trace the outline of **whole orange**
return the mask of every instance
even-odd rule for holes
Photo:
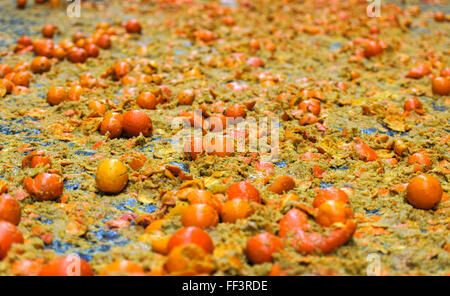
[[[439,203],[442,197],[442,188],[440,183],[438,179],[433,176],[424,174],[414,177],[410,182],[407,187],[407,194],[406,196],[409,203],[416,208],[423,209],[430,209]]]
[[[108,193],[117,193],[123,190],[127,183],[128,179],[128,172],[127,168],[121,161],[114,159],[108,159],[100,162],[97,169],[95,178],[97,186],[101,191]]]

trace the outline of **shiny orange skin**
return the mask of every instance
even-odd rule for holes
[[[84,48],[89,58],[90,57],[98,57],[100,52],[98,46],[94,44],[90,43],[85,45]]]
[[[268,275],[269,276],[288,276],[288,273],[280,268],[280,264],[278,262],[273,264],[271,269]]]
[[[349,203],[349,200],[347,194],[342,190],[338,188],[332,187],[327,187],[329,188],[321,189],[319,192],[316,196],[313,202],[313,207],[317,208],[323,203],[327,201],[332,201],[330,200],[338,201],[346,203]]]
[[[121,83],[124,85],[130,85],[135,84],[137,83],[137,79],[135,77],[129,76],[125,76],[121,79]]]
[[[49,58],[53,56],[51,55],[54,44],[53,43],[50,39],[40,39],[42,40],[37,40],[33,42],[34,53],[38,56],[44,56]]]
[[[123,77],[127,75],[127,74],[130,70],[130,66],[128,63],[124,62],[119,62],[115,64],[114,65],[112,69],[114,71],[112,72],[113,76],[114,79],[119,80]]]
[[[250,202],[244,199],[233,199],[225,202],[222,206],[221,218],[223,222],[233,223],[240,219],[244,219],[248,217],[253,214],[254,210],[251,205]]]
[[[187,245],[183,245],[176,247],[170,252],[164,265],[164,268],[170,275],[185,276],[208,275],[214,271],[214,262],[211,255],[207,253],[200,247],[194,244],[189,244]]]
[[[34,168],[40,165],[44,166],[48,164],[49,165],[51,165],[51,159],[45,156],[45,151],[41,150],[36,150],[31,152],[24,157],[22,161],[22,168],[29,167]]]
[[[88,55],[85,49],[77,47],[74,47],[70,49],[67,55],[67,58],[70,62],[75,63],[83,63],[87,60],[88,56]]]
[[[206,190],[193,189],[189,191],[189,192],[186,196],[186,198],[189,202],[191,204],[206,204],[212,207],[220,214],[222,210],[222,206],[220,201],[215,195],[210,192]]]
[[[259,40],[255,39],[251,39],[249,43],[251,48],[254,50],[259,50],[260,48],[260,44]]]
[[[87,44],[87,40],[83,38],[78,40],[75,43],[75,47],[80,48],[85,48],[83,47]]]
[[[102,116],[106,111],[107,110],[105,105],[99,101],[93,100],[94,101],[90,101],[88,105],[88,108],[93,111],[93,114],[89,116]]]
[[[311,99],[303,101],[299,104],[299,109],[303,111],[304,112],[310,112],[315,115],[319,115],[320,113],[321,108],[320,105],[320,101],[316,99]]]
[[[411,165],[415,165],[414,170],[417,171],[422,171],[427,170],[431,168],[431,159],[428,154],[429,153],[423,152],[417,152],[408,157],[408,164]]]
[[[208,228],[213,227],[217,225],[219,221],[219,217],[217,211],[212,207],[206,204],[191,204],[184,210],[181,219],[183,226],[187,227],[191,226],[195,226],[201,228]]]
[[[12,80],[14,77],[16,73],[15,72],[11,72],[6,75],[5,76],[3,79],[12,82]]]
[[[269,51],[274,52],[276,50],[277,46],[270,40],[266,42],[265,45],[265,49]]]
[[[204,153],[205,149],[204,142],[202,138],[194,137],[190,137],[189,139],[185,140],[184,144],[183,151],[186,157],[190,158],[193,160],[197,159],[198,156]]]
[[[275,193],[280,194],[286,193],[288,191],[294,188],[295,186],[295,182],[293,178],[289,176],[285,175],[279,177],[276,181],[269,186],[268,190]]]
[[[365,47],[363,53],[366,58],[368,58],[381,54],[383,51],[383,49],[380,43],[376,41],[371,40],[367,42],[366,41]]]
[[[16,64],[13,68],[13,72],[29,71],[31,69],[31,65],[29,63],[25,62],[20,62]]]
[[[8,74],[5,78],[10,80],[14,85],[20,86],[29,87],[30,82],[31,78],[31,73],[27,71],[22,71],[18,72],[13,72]]]
[[[113,112],[106,115],[99,126],[101,135],[104,135],[109,132],[109,138],[116,138],[121,136],[123,129],[123,119],[121,114],[114,112]]]
[[[261,58],[255,57],[250,57],[245,63],[250,66],[257,67],[264,67],[265,63],[264,62]],[[276,84],[272,82],[274,81],[268,80],[267,80],[263,82],[263,85],[267,85],[271,86]]]
[[[308,216],[302,211],[295,208],[288,211],[279,222],[279,230],[278,235],[281,237],[285,237],[290,234],[292,234],[300,230],[310,230],[311,226],[308,222]]]
[[[141,266],[138,264],[128,260],[120,259],[122,260],[116,260],[111,263],[102,270],[99,275],[102,276],[118,276],[122,275],[133,276],[143,276],[146,274],[145,273]]]
[[[31,64],[31,69],[33,73],[42,73],[47,72],[50,70],[51,66],[50,62],[48,58],[43,56],[38,57],[34,58]]]
[[[409,203],[416,208],[421,209],[431,209],[437,205],[441,200],[443,193],[441,185],[438,179],[433,176],[424,174],[414,177],[409,183],[406,189],[407,192],[406,197]]]
[[[308,216],[304,212],[294,208],[284,215],[280,222],[280,229],[278,235],[283,238],[287,237],[293,246],[297,248],[299,252],[306,253],[311,253],[319,251],[324,254],[330,253],[331,252],[340,246],[348,242],[351,238],[356,229],[356,224],[352,219],[348,219],[345,224],[341,224],[337,227],[332,228],[326,235],[321,234],[318,232],[311,232],[312,228],[308,221]]]
[[[125,28],[128,33],[133,34],[135,33],[140,34],[142,30],[142,28],[140,22],[136,19],[129,19],[124,25]]]
[[[8,191],[9,187],[9,183],[3,180],[0,180],[0,194],[6,193]]]
[[[347,205],[349,204],[339,201],[333,200],[329,200],[324,202],[318,207],[318,211],[315,219],[317,223],[323,226],[330,226],[335,223],[339,222],[342,223],[346,223],[347,220],[353,218],[353,213],[352,209]]]
[[[24,180],[24,186],[27,191],[31,194],[34,199],[40,201],[53,200],[58,198],[62,195],[64,187],[62,179],[59,175],[50,173],[41,173],[33,178],[29,177]]]
[[[399,161],[395,158],[387,158],[389,159],[384,159],[385,162],[390,165],[396,165],[398,162]]]
[[[203,41],[208,42],[214,40],[215,36],[216,35],[212,32],[208,30],[199,30],[194,33],[198,39],[199,39]]]
[[[221,114],[214,114],[208,118],[209,127],[211,131],[221,131],[226,128],[227,124],[227,117]]]
[[[82,32],[79,31],[75,32],[72,36],[72,40],[75,44],[78,41],[86,38],[85,34]]]
[[[143,167],[147,159],[146,158],[141,152],[136,152],[138,151],[130,153],[129,153],[120,158],[122,159],[120,160],[126,161],[126,162],[132,169],[136,171]]]
[[[75,47],[75,44],[71,41],[67,39],[63,39],[59,44],[59,46],[61,46],[65,51],[69,51],[71,48]]]
[[[195,95],[193,90],[189,89],[188,90],[184,90],[179,93],[178,93],[177,97],[178,101],[178,105],[192,105],[192,104],[194,101]]]
[[[194,244],[200,246],[204,251],[208,253],[212,253],[214,249],[214,245],[212,240],[208,233],[207,233],[199,227],[192,226],[188,227],[185,227],[177,231],[171,236],[169,240],[168,247],[169,253],[176,247],[182,245]]]
[[[446,77],[436,77],[432,79],[432,90],[433,94],[444,95],[450,95],[450,78]]]
[[[431,73],[431,72],[428,66],[426,65],[419,65],[419,66],[412,68],[410,71],[406,76],[407,78],[411,78],[418,79],[422,77]]]
[[[16,3],[16,7],[19,9],[24,9],[26,8],[27,0],[17,0]]]
[[[252,201],[254,202],[261,203],[261,199],[259,191],[248,181],[240,181],[242,182],[237,182],[233,184],[227,189],[226,193],[227,195],[229,200],[236,199],[244,199],[248,201]]]
[[[58,86],[53,86],[48,90],[46,98],[47,102],[52,106],[57,105],[61,103],[66,100],[67,100],[68,96],[68,95],[64,87]]]
[[[0,219],[0,260],[1,260],[6,257],[6,256],[12,245],[13,244],[20,244],[24,242],[23,237],[19,229],[13,224],[7,221],[1,221]]]
[[[443,69],[442,70],[440,74],[440,76],[445,77],[449,77],[450,75],[450,67],[447,67]]]
[[[145,112],[138,110],[132,110],[124,113],[122,117],[123,129],[124,135],[127,137],[133,137],[137,136],[141,133],[146,137],[152,135],[153,129],[152,122],[150,118]]]
[[[229,107],[225,110],[225,115],[236,120],[238,118],[244,118],[246,114],[246,112],[243,106],[238,104],[236,104]]]
[[[96,78],[90,73],[86,73],[82,75],[81,75],[79,80],[80,86],[87,88],[92,88],[98,85],[98,82]]]
[[[409,98],[409,99],[405,101],[404,106],[404,110],[407,111],[412,111],[417,109],[421,109],[423,108],[423,104],[422,103],[417,97],[412,97],[414,98]]]
[[[440,22],[441,22],[445,21],[446,17],[444,13],[445,12],[439,11],[437,12],[435,12],[433,17],[435,21]]]
[[[95,42],[95,36],[94,34],[92,35],[91,36],[86,38],[85,41],[85,46],[89,44],[93,44],[96,45]]]
[[[14,85],[10,80],[3,78],[1,79],[0,80],[0,86],[5,88],[7,94],[11,93],[14,87]]]
[[[67,52],[66,51],[62,46],[58,45],[54,45],[52,49],[51,50],[51,56],[60,60],[62,60],[67,56]]]
[[[110,36],[106,34],[101,34],[95,41],[96,45],[101,48],[103,49],[107,49],[111,47],[111,41]]]
[[[170,237],[166,236],[163,236],[160,232],[156,232],[151,235],[151,246],[153,251],[160,254],[165,255],[169,254],[168,249],[168,242]]]
[[[119,160],[115,159],[107,159],[100,162],[97,168],[95,178],[96,184],[99,189],[103,192],[108,193],[118,193],[124,189],[128,181],[128,170],[126,166]]]
[[[370,33],[373,34],[378,34],[380,31],[379,27],[375,26],[371,26],[370,29]]]
[[[293,193],[288,193],[283,195],[282,195],[280,200],[277,200],[278,203],[279,201],[279,208],[283,208],[289,203],[294,202],[298,202],[299,200],[299,198],[297,194]]]
[[[9,195],[0,195],[0,221],[6,221],[11,223],[15,225],[18,225],[21,219],[21,207],[19,202],[15,199]]]
[[[49,157],[41,156],[34,156],[31,160],[30,167],[33,168],[34,168],[40,165],[42,166],[49,165],[51,166],[51,161]]]
[[[37,276],[42,268],[41,260],[37,259],[39,260],[25,260],[15,261],[11,267],[11,269],[12,273],[16,276]]]
[[[157,99],[155,95],[153,93],[149,92],[142,92],[138,97],[136,101],[137,105],[142,108],[152,110],[156,108],[157,103]]]
[[[17,41],[17,44],[25,46],[29,46],[33,44],[33,43],[30,37],[26,35],[21,36]]]
[[[298,120],[299,124],[300,125],[305,126],[303,125],[308,125],[316,123],[318,120],[318,119],[315,115],[311,113],[308,113],[304,115]]]
[[[148,225],[145,229],[145,233],[152,233],[156,232],[160,230],[163,224],[164,223],[170,220],[166,219],[157,219],[159,220],[155,220]]]
[[[55,25],[51,24],[45,24],[41,31],[42,35],[46,38],[53,38],[54,35],[56,31],[57,27]]]
[[[355,149],[359,157],[359,159],[369,162],[369,161],[373,161],[377,159],[378,157],[378,155],[376,153],[372,148],[365,144],[360,141],[359,143],[355,144]]]
[[[73,86],[69,88],[68,93],[68,97],[67,97],[69,101],[78,101],[80,98],[84,90],[82,86],[78,85],[73,85]]]
[[[279,238],[272,234],[265,232],[254,236],[248,240],[245,251],[247,256],[253,264],[260,264],[266,262],[272,262],[272,255],[277,252],[283,248],[283,244]]]
[[[39,272],[39,276],[94,276],[93,271],[89,264],[84,260],[76,257],[67,256],[65,257],[59,257],[52,260],[48,263],[42,267],[41,271]]]
[[[13,70],[9,65],[5,64],[0,64],[0,78],[2,78],[13,71]]]
[[[229,26],[233,26],[235,24],[235,20],[232,16],[228,15],[222,18],[222,22],[226,25]]]

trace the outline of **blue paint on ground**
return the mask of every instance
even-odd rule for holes
[[[330,46],[330,50],[337,50],[341,48],[342,48],[343,45],[341,43],[337,42],[336,43],[332,43]]]
[[[320,184],[321,188],[324,189],[326,188],[333,187],[334,184],[321,181]]]
[[[190,173],[190,171],[189,164],[182,163],[173,161],[172,161],[170,162],[169,163],[169,164],[179,167],[182,171],[186,173]]]
[[[86,156],[91,156],[95,154],[97,152],[88,151],[78,150],[74,152],[76,153],[74,154]]]
[[[72,180],[65,180],[64,183],[64,188],[68,190],[78,190],[80,187],[80,183]]]
[[[369,216],[374,215],[381,216],[380,212],[379,214],[380,209],[379,208],[377,209],[373,209],[371,210],[364,208],[364,212],[365,210],[366,214],[369,214]]]
[[[287,166],[287,163],[284,161],[280,161],[273,164],[276,165],[278,167],[283,168]]]
[[[39,221],[44,224],[50,225],[48,224],[53,224],[53,221],[49,219],[45,219],[41,216],[40,216],[36,219]]]
[[[129,198],[129,199],[123,202],[118,203],[115,207],[115,208],[120,210],[134,213],[133,209],[130,208],[136,208],[146,213],[152,213],[156,211],[157,207],[153,205],[141,205],[137,200],[133,198]]]
[[[349,169],[349,167],[345,166],[340,166],[342,167],[338,167],[330,168],[334,171],[339,170],[345,171]]]

